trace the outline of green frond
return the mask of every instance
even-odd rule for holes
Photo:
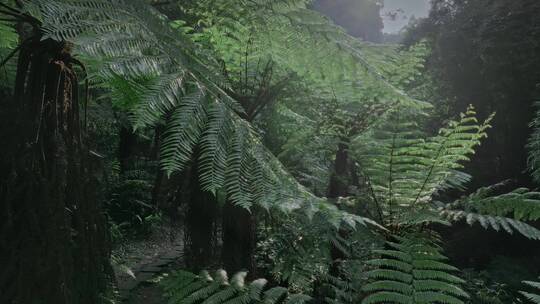
[[[270,304],[279,303],[282,299],[286,297],[288,291],[286,288],[282,287],[274,287],[270,289],[269,289],[264,292],[264,304]]]
[[[537,220],[540,215],[540,194],[534,191],[530,191],[525,188],[520,188],[510,192],[498,195],[492,195],[493,192],[505,184],[505,182],[501,183],[479,189],[475,192],[443,207],[439,208],[439,214],[447,220],[452,222],[464,220],[467,224],[472,225],[476,223],[480,224],[484,229],[493,229],[497,231],[504,231],[511,234],[516,231],[529,239],[540,240],[540,230],[524,222],[528,220]]]
[[[475,213],[464,211],[459,211],[447,210],[441,209],[441,215],[451,221],[456,221],[465,220],[470,226],[478,222],[483,228],[487,229],[490,228],[499,231],[503,230],[511,234],[515,231],[530,239],[536,240],[540,240],[540,230],[526,223],[509,218]]]
[[[12,53],[16,49],[18,41],[18,35],[15,29],[14,25],[7,22],[0,21],[0,63],[7,59]],[[15,76],[16,72],[16,64],[17,58],[16,54],[4,64],[0,68],[0,88],[4,87],[8,84],[14,83]]]
[[[459,120],[449,122],[447,126],[440,129],[439,134],[430,138],[421,133],[417,122],[418,112],[397,111],[389,114],[387,121],[364,135],[355,140],[355,155],[361,164],[365,174],[369,176],[374,193],[378,201],[382,203],[385,212],[394,216],[396,221],[402,224],[414,224],[432,222],[438,222],[442,224],[448,224],[429,208],[421,208],[430,204],[434,195],[440,191],[450,188],[463,189],[463,185],[470,180],[470,176],[459,171],[474,152],[474,149],[486,135],[491,117],[482,123],[477,122],[473,108],[469,107],[466,112],[462,114]]]
[[[310,296],[303,294],[291,294],[286,300],[284,303],[287,304],[303,304],[311,300],[312,299]]]
[[[496,195],[491,195],[500,185],[493,185],[493,186],[481,188],[471,195],[458,201],[459,204],[473,208],[479,212],[496,216],[509,216],[516,220],[529,221],[534,221],[540,219],[540,192],[532,191],[526,188],[519,188],[507,193]]]
[[[244,282],[247,272],[240,272],[234,275],[229,284],[226,278],[227,275],[225,271],[219,270],[214,278],[208,275],[207,271],[198,276],[184,271],[175,272],[162,283],[171,304],[193,304],[197,303],[210,304],[254,304],[258,303],[273,304],[300,304],[305,303],[312,298],[303,294],[289,294],[286,288],[276,287],[265,290],[267,280],[263,279],[257,279],[248,284]]]
[[[451,273],[458,269],[443,262],[446,258],[441,253],[439,247],[425,239],[412,236],[407,238],[401,237],[396,238],[398,242],[389,242],[388,246],[394,250],[378,250],[373,253],[382,256],[367,263],[378,268],[365,273],[373,281],[363,286],[363,291],[368,293],[361,303],[464,303],[461,299],[469,297],[459,286],[465,282]]]
[[[214,192],[224,186],[228,158],[230,152],[229,139],[231,138],[234,128],[230,114],[226,108],[221,103],[213,102],[208,112],[208,116],[209,120],[208,125],[202,136],[200,143],[199,169],[201,173],[200,178],[203,189],[212,192]]]
[[[521,294],[532,303],[536,304],[540,304],[540,294],[522,291],[520,291]],[[523,281],[523,283],[532,289],[534,289],[536,292],[540,292],[540,282],[532,281]]]
[[[529,293],[527,292],[521,291],[520,293],[532,303],[536,304],[540,303],[540,295],[536,294]]]
[[[198,143],[207,119],[204,107],[204,96],[199,90],[191,94],[180,98],[180,104],[172,113],[170,118],[167,123],[167,126],[161,148],[161,164],[163,169],[168,173],[182,171],[187,163],[191,160],[194,148]]]
[[[414,303],[412,297],[401,293],[396,292],[382,291],[378,292],[370,295],[363,299],[362,304],[367,304],[388,303],[409,304]]]

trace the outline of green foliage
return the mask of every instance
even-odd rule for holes
[[[176,304],[194,304],[198,303],[211,304],[230,303],[228,304],[243,303],[261,303],[276,304],[280,303],[287,304],[302,304],[307,302],[312,298],[303,294],[292,294],[288,292],[286,288],[280,287],[266,288],[267,280],[263,279],[258,279],[249,283],[245,282],[246,272],[241,272],[237,273],[229,280],[227,274],[224,270],[218,270],[214,277],[210,276],[207,271],[203,271],[198,275],[183,271],[176,271],[162,283],[169,298],[169,303]]]
[[[536,304],[540,303],[540,294],[533,293],[522,291],[520,293],[532,303],[534,303]],[[539,289],[540,291],[540,283],[535,281],[524,281],[523,283],[528,286],[538,291]]]
[[[322,277],[328,270],[328,266],[331,261],[329,239],[334,231],[328,227],[325,220],[317,217],[311,220],[306,219],[300,216],[292,216],[287,218],[273,219],[273,224],[258,231],[261,238],[257,245],[257,252],[256,256],[259,269],[263,269],[272,275],[276,281],[287,285],[291,290],[303,292],[311,292],[314,281]]]
[[[498,304],[511,303],[516,297],[509,292],[508,285],[494,281],[490,273],[483,271],[478,271],[471,269],[463,269],[463,277],[466,281],[464,288],[471,298],[465,303],[476,304]],[[511,269],[507,274],[512,272]]]
[[[92,79],[99,83],[107,83],[106,88],[119,91],[111,96],[120,96],[119,105],[128,105],[136,103],[132,110],[134,127],[140,129],[166,123],[166,129],[161,150],[161,166],[169,174],[183,170],[192,158],[195,150],[200,151],[199,158],[201,183],[205,190],[214,192],[223,189],[235,204],[248,208],[255,204],[268,209],[274,208],[287,212],[300,209],[311,214],[318,212],[339,217],[341,212],[331,206],[325,206],[323,200],[314,196],[296,182],[264,147],[250,124],[241,117],[244,111],[239,103],[226,93],[227,84],[220,72],[221,67],[211,50],[206,49],[197,42],[197,36],[178,23],[170,24],[165,17],[141,0],[108,2],[104,0],[66,1],[57,0],[53,1],[35,1],[27,3],[26,10],[41,21],[44,37],[73,42],[74,53],[85,60]],[[273,10],[285,9],[291,4],[266,2]],[[359,216],[353,216],[353,222],[365,223]],[[227,9],[235,6],[225,5]]]
[[[418,115],[413,112],[412,117],[408,117],[404,111],[389,113],[389,122],[358,138],[355,152],[364,174],[368,176],[370,185],[373,190],[374,198],[383,210],[383,215],[391,217],[403,215],[403,212],[394,212],[398,209],[411,210],[412,215],[418,215],[418,210],[431,203],[433,196],[442,190],[456,187],[460,188],[469,180],[469,176],[459,171],[474,152],[474,148],[480,144],[480,140],[486,136],[486,131],[489,127],[489,119],[482,123],[477,122],[474,109],[470,107],[458,120],[449,122],[447,127],[441,129],[436,136],[427,137],[421,133],[419,125],[412,119]]]
[[[535,117],[529,126],[533,129],[533,131],[529,138],[527,147],[529,152],[528,163],[528,167],[535,181],[540,181],[540,102],[536,102],[537,110],[535,114]]]
[[[464,281],[451,273],[458,269],[445,263],[447,258],[442,255],[439,247],[423,238],[409,238],[397,237],[397,242],[388,242],[388,249],[373,251],[377,254],[381,254],[380,258],[368,261],[369,265],[377,267],[366,274],[374,281],[364,286],[363,291],[370,293],[362,302],[363,304],[374,303],[464,303],[461,299],[468,298],[468,294],[459,287]]]
[[[158,218],[154,206],[151,205],[151,196],[153,185],[153,177],[151,174],[155,171],[150,164],[141,164],[118,174],[113,171],[107,179],[106,200],[104,206],[107,213],[113,225],[113,229],[117,236],[121,236],[127,233],[134,235],[140,233],[145,233],[150,231]]]
[[[439,209],[441,215],[450,221],[455,221],[464,220],[470,225],[478,223],[486,229],[491,228],[497,231],[503,230],[511,234],[515,231],[530,239],[540,240],[540,230],[521,221],[533,220],[537,220],[540,212],[540,205],[539,194],[524,188],[517,189],[511,192],[499,195],[493,195],[493,191],[505,184],[503,183],[488,187],[480,188],[475,192]]]
[[[479,189],[464,200],[460,200],[464,204],[472,204],[475,208],[481,212],[499,216],[509,216],[517,220],[528,221],[535,221],[540,219],[540,193],[526,188],[519,188],[507,193],[496,195],[496,192],[499,187],[505,186],[506,182],[502,182],[488,187],[484,187]]]
[[[0,84],[0,88],[9,88],[9,85],[13,83],[15,76],[16,67],[15,64],[17,56],[13,52],[16,48],[18,40],[18,35],[13,27],[14,23],[2,21],[0,21]]]

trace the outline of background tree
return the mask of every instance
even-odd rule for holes
[[[535,55],[540,49],[539,39],[540,31],[540,24],[535,16],[540,9],[539,4],[535,1],[434,1],[428,18],[420,20],[408,30],[404,43],[408,45],[426,38],[433,53],[428,57],[427,71],[433,75],[436,94],[442,98],[437,107],[444,117],[453,116],[471,102],[478,109],[480,116],[485,117],[494,111],[498,113],[493,124],[493,133],[498,135],[490,137],[477,153],[467,171],[475,176],[473,183],[478,186],[495,183],[497,178],[517,180],[518,185],[531,186],[531,180],[526,171],[527,152],[525,146],[531,131],[528,126],[533,117],[533,102],[539,98],[537,85],[540,81],[540,75],[537,68],[540,63]]]

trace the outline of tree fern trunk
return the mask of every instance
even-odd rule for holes
[[[155,211],[160,211],[161,207],[160,205],[162,198],[162,187],[164,183],[164,180],[166,176],[164,170],[158,167],[157,170],[152,191],[151,200],[151,205],[157,210]],[[158,126],[155,130],[153,143],[152,148],[150,154],[150,159],[154,160],[159,163],[160,159],[160,155],[159,152],[161,147],[162,127]],[[172,213],[170,217],[175,217]]]
[[[349,147],[349,142],[348,138],[342,138],[337,150],[334,163],[334,169],[331,175],[328,190],[327,197],[331,199],[348,196],[348,190],[351,184],[351,171],[348,151]],[[330,268],[330,274],[334,276],[339,276],[339,268],[341,261],[345,258],[345,254],[339,248],[332,244],[331,251],[332,264]],[[342,237],[346,237],[346,233],[343,229],[339,229],[338,234]]]
[[[120,172],[123,173],[130,168],[130,163],[134,161],[133,157],[135,153],[135,147],[137,142],[137,138],[133,131],[130,127],[122,126],[119,133],[120,139],[118,147],[118,157],[120,164]]]
[[[241,270],[247,270],[252,277],[255,271],[255,266],[254,253],[256,242],[256,223],[254,215],[244,208],[233,205],[230,201],[227,201],[223,208],[223,214],[222,237],[223,241],[222,262],[225,269],[230,273],[234,273]]]
[[[0,199],[3,222],[0,226],[0,260],[3,268],[0,277],[0,303],[27,303],[92,304],[100,302],[100,296],[107,288],[111,273],[109,259],[108,235],[100,204],[93,196],[92,173],[89,163],[89,154],[84,142],[79,114],[78,80],[72,65],[73,61],[65,44],[49,40],[40,41],[39,35],[24,43],[20,51],[13,103],[1,105],[5,116],[1,121],[6,124],[0,130],[5,152],[0,161]]]
[[[215,229],[218,212],[218,205],[215,196],[211,193],[202,190],[199,180],[199,176],[196,162],[188,173],[190,181],[186,190],[190,192],[185,196],[187,199],[187,205],[185,235],[186,264],[189,269],[196,271],[208,268],[211,264],[215,255],[216,243]]]
[[[335,158],[333,171],[330,178],[329,186],[327,196],[329,198],[337,198],[341,196],[347,196],[350,183],[350,168],[348,150],[348,140],[342,138],[342,142],[338,144],[338,149]]]

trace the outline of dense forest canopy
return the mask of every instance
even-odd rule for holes
[[[175,303],[493,303],[540,303],[540,191],[540,116],[539,101],[540,4],[533,0],[431,0],[429,17],[413,18],[399,34],[384,34],[384,1],[234,0],[169,1],[165,0],[0,0],[0,151],[0,208],[3,219],[0,229],[0,303],[16,304]]]

